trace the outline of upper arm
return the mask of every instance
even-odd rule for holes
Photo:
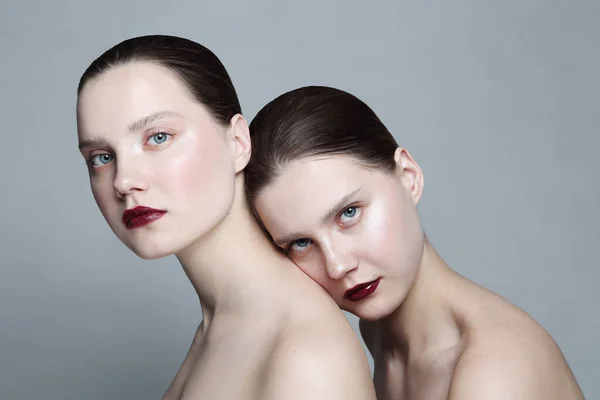
[[[521,400],[567,400],[584,399],[569,370],[565,371],[562,365],[532,349],[507,346],[503,348],[501,344],[495,348],[473,350],[465,352],[456,367],[449,392],[448,400],[498,400],[502,399]]]
[[[529,400],[544,399],[536,389],[535,385],[524,371],[519,371],[519,368],[511,368],[503,361],[483,356],[479,359],[469,359],[459,362],[454,374],[449,393],[448,400],[498,400],[502,399],[521,400]]]
[[[313,337],[311,341],[296,340],[292,338],[281,344],[275,353],[266,372],[266,380],[265,395],[261,397],[267,400],[303,400],[307,399],[326,400],[342,398],[346,400],[375,400],[375,393],[366,357],[361,347],[358,354],[354,344],[349,345],[331,338],[324,340],[319,340]]]

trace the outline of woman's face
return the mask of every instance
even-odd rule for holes
[[[424,237],[416,211],[416,206],[422,191],[423,180],[421,171],[406,150],[399,148],[395,155],[399,171],[388,173],[366,167],[350,156],[327,156],[302,159],[284,167],[276,179],[260,192],[256,199],[255,206],[258,214],[277,245],[282,248],[299,268],[327,290],[341,308],[367,320],[377,320],[389,315],[400,306],[415,278],[419,267],[424,245]]]
[[[179,252],[215,227],[230,209],[234,195],[234,178],[238,168],[235,158],[236,146],[231,127],[224,127],[216,122],[204,106],[197,102],[172,72],[155,64],[142,62],[128,64],[110,69],[87,83],[80,94],[78,101],[78,132],[81,153],[87,161],[92,192],[101,212],[116,235],[141,258],[152,259]]]

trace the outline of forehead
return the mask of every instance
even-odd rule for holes
[[[290,231],[309,229],[320,223],[322,215],[326,212],[341,199],[359,188],[364,189],[377,184],[382,177],[382,173],[365,167],[358,162],[347,156],[333,156],[329,157],[309,158],[293,162],[282,169],[277,177],[258,194],[255,203],[256,209],[263,222],[272,235],[278,235]]]
[[[78,115],[80,131],[84,132],[120,129],[133,121],[158,111],[165,111],[182,112],[195,103],[186,88],[174,74],[165,68],[149,62],[134,62],[112,68],[86,83],[78,98]]]

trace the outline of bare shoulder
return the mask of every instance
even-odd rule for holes
[[[561,351],[550,335],[534,321],[527,318],[517,318],[513,320],[504,320],[495,325],[481,327],[484,332],[474,333],[473,338],[467,345],[456,366],[449,393],[448,400],[462,400],[479,399],[492,400],[496,399],[533,400],[567,400],[584,399],[583,395]]]
[[[366,356],[358,340],[349,325],[340,331],[333,322],[333,327],[324,321],[319,324],[312,323],[293,327],[285,332],[276,346],[265,370],[265,386],[263,398],[267,400],[286,399],[292,400],[301,399],[326,399],[343,398],[349,400],[363,400],[376,399]]]
[[[202,329],[203,323],[201,323],[197,329],[187,354],[181,366],[164,395],[162,400],[179,399],[194,363],[197,357],[199,347],[202,340]]]

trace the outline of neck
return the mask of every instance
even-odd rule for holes
[[[461,335],[460,322],[454,312],[453,305],[454,289],[461,279],[445,262],[426,239],[422,258],[416,279],[401,306],[393,313],[380,322],[380,329],[382,344],[389,348],[393,354],[409,359],[422,357],[430,353],[450,348],[458,343]]]
[[[230,212],[217,226],[180,252],[177,256],[199,297],[205,326],[209,325],[215,314],[239,314],[246,313],[256,307],[256,303],[264,298],[263,294],[270,277],[276,273],[276,269],[272,268],[274,263],[280,263],[284,256],[275,251],[269,239],[251,215],[245,199],[243,174],[236,175],[235,196]]]

